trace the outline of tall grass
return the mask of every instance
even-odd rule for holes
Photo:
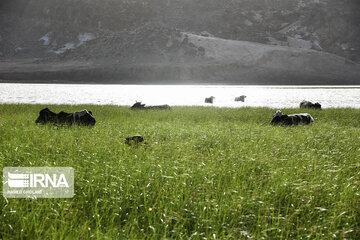
[[[208,107],[176,107],[169,111],[132,111],[125,107],[109,106],[49,106],[54,111],[65,110],[69,112],[85,108],[93,112],[97,122],[95,127],[36,125],[34,122],[44,105],[0,105],[0,166],[19,166],[23,167],[60,166],[73,167],[75,171],[75,196],[70,199],[10,199],[0,198],[0,239],[22,238],[65,239],[138,239],[142,238],[157,239],[165,238],[188,239],[301,239],[305,238],[318,239],[340,238],[360,239],[360,109],[328,109],[320,111],[309,110],[316,122],[311,126],[273,127],[268,124],[274,113],[274,109],[260,108],[223,109]],[[135,134],[143,135],[147,144],[136,146],[127,146],[124,138]],[[299,109],[283,109],[283,113],[296,113]]]

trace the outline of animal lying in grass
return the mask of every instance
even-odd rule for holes
[[[300,103],[300,108],[308,108],[317,109],[321,110],[321,104],[317,102],[315,103],[314,103],[307,101],[305,101],[305,100]]]
[[[63,111],[62,111],[58,113],[57,114],[51,111],[47,108],[40,110],[39,116],[35,122],[45,124],[45,123],[64,124],[73,125],[71,124],[86,125],[95,125],[96,121],[92,114],[92,112],[90,111],[85,110],[79,111],[72,113],[67,113]]]
[[[170,106],[166,104],[164,105],[147,106],[146,106],[140,102],[136,102],[130,109],[148,110],[152,109],[157,110],[155,109],[162,110],[170,110],[171,108]]]
[[[277,110],[273,118],[270,123],[272,125],[283,125],[288,126],[302,124],[310,124],[314,122],[314,120],[312,116],[310,114],[306,113],[295,114],[287,115],[283,115],[281,111],[279,110]]]
[[[131,137],[126,137],[125,142],[125,144],[131,145],[134,144],[136,145],[137,144],[144,141],[144,140],[143,136],[139,135],[135,135]]]

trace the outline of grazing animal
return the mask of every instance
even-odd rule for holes
[[[270,123],[272,125],[283,125],[288,126],[292,125],[305,124],[310,124],[314,122],[314,120],[310,114],[306,113],[295,114],[287,115],[283,115],[281,111],[279,110],[277,110],[273,118]]]
[[[152,109],[157,110],[155,109],[162,110],[170,110],[171,108],[170,106],[166,104],[164,105],[147,106],[146,106],[140,102],[136,102],[132,107],[129,108],[133,110],[135,109],[144,110],[148,110]]]
[[[135,135],[131,137],[127,137],[125,140],[125,144],[131,145],[132,144],[137,144],[144,141],[144,138],[140,135]]]
[[[136,100],[136,103],[129,109],[145,109],[145,104],[140,103],[142,102],[137,102]]]
[[[246,97],[245,95],[242,95],[238,97],[235,97],[235,101],[239,101],[244,102]]]
[[[67,113],[63,111],[62,111],[57,114],[53,112],[47,108],[40,110],[39,117],[36,119],[35,123],[39,123],[43,124],[47,123],[60,124],[66,124],[71,125],[75,123],[75,124],[84,125],[95,125],[96,121],[94,117],[93,116],[91,111],[84,110],[72,113]]]
[[[321,104],[317,102],[315,103],[314,103],[307,101],[305,101],[305,100],[300,103],[300,108],[304,108],[317,109],[321,110]]]
[[[211,103],[212,104],[214,99],[216,98],[213,96],[212,96],[208,98],[205,98],[205,103]]]

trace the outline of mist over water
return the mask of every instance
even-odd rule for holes
[[[204,106],[227,107],[260,107],[283,108],[297,108],[302,100],[306,100],[316,102],[320,102],[324,108],[345,107],[360,108],[360,86],[230,86],[182,85],[96,85],[52,84],[0,84],[0,103],[20,103],[43,104],[84,104],[107,105],[125,105],[129,106],[137,101],[141,101],[147,105],[164,104],[168,104],[172,106]],[[245,102],[235,102],[234,99],[241,95],[247,95]],[[211,96],[215,97],[213,104],[204,103],[204,99]]]

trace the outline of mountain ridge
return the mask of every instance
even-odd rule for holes
[[[59,66],[68,62],[76,62],[73,68],[85,65],[98,76],[98,81],[131,82],[143,81],[141,76],[148,74],[150,70],[143,70],[155,65],[153,77],[163,81],[176,82],[182,80],[200,82],[216,82],[216,76],[220,82],[242,84],[251,80],[240,81],[238,76],[248,76],[254,83],[266,81],[255,78],[275,75],[280,78],[296,75],[300,80],[306,76],[318,83],[315,77],[320,77],[325,85],[330,81],[339,84],[346,83],[359,84],[359,54],[360,44],[357,40],[360,35],[358,25],[360,18],[357,12],[360,4],[353,0],[345,0],[340,3],[329,0],[294,1],[276,0],[236,0],[227,2],[216,0],[209,0],[205,5],[203,1],[155,0],[151,2],[138,0],[128,1],[116,0],[93,1],[47,0],[4,0],[0,5],[0,77],[5,81],[20,79],[32,81],[36,80],[31,72],[38,71],[37,77],[41,77],[41,72],[47,73],[43,67],[52,64]],[[85,81],[88,75],[81,75],[82,69],[72,69],[80,82]],[[21,71],[21,64],[30,61],[35,71]],[[241,43],[252,47],[249,55],[245,55],[239,50]],[[7,66],[9,61],[20,64],[15,73]],[[261,75],[247,73],[251,70],[257,72],[256,68],[269,71]],[[69,73],[65,73],[58,67],[59,78],[69,78]],[[126,72],[131,66],[141,70],[138,77],[130,70]],[[256,45],[269,49],[262,53],[257,50]],[[174,74],[167,73],[166,67],[177,69]],[[222,44],[229,45],[227,41],[233,41],[227,52]],[[218,57],[214,59],[208,54],[217,52]],[[299,82],[290,78],[281,82]],[[234,53],[243,56],[242,60],[234,57]],[[255,52],[260,56],[261,61],[257,62]],[[185,40],[183,32],[191,38]],[[339,22],[330,27],[335,20]],[[209,43],[210,38],[216,39]],[[224,70],[219,67],[223,64]],[[280,49],[277,53],[274,49]],[[192,67],[197,70],[188,69]]]

